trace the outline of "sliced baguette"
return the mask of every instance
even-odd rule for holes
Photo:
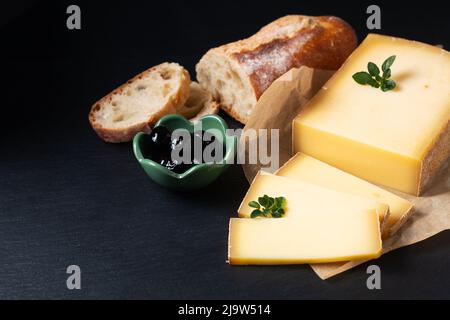
[[[179,113],[192,121],[198,121],[204,116],[211,114],[216,114],[219,112],[220,106],[217,102],[213,100],[211,93],[205,90],[196,82],[192,82],[190,86],[190,95],[184,106],[178,111]]]
[[[168,114],[177,113],[178,109],[182,108],[188,99],[190,90],[190,77],[188,72],[182,67],[175,63],[164,63],[147,70],[140,74],[112,92],[94,104],[89,115],[89,120],[93,128],[102,139],[108,142],[114,143],[118,143],[131,141],[136,133],[141,132],[149,132],[152,126],[162,117]]]

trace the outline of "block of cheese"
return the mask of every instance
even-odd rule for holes
[[[322,212],[318,211],[302,214],[294,220],[290,219],[230,219],[228,260],[231,265],[268,265],[291,264],[321,263],[378,258],[381,254],[382,246],[379,221],[379,217],[375,210],[369,211],[354,210],[341,213],[337,215],[330,212]]]
[[[389,205],[367,198],[326,188],[307,182],[278,176],[264,172],[260,172],[255,178],[238,210],[239,218],[250,218],[253,209],[247,204],[252,201],[257,201],[259,197],[266,195],[273,197],[284,197],[287,201],[285,219],[294,219],[304,214],[325,212],[332,214],[339,215],[344,212],[351,212],[356,211],[361,212],[372,211],[376,211],[380,218],[380,222],[383,230],[386,222],[389,216]]]
[[[419,195],[425,191],[450,155],[450,53],[440,48],[413,41],[378,35],[370,34],[354,52],[343,66],[325,85],[293,122],[293,153],[302,152],[371,182],[393,188],[410,194]],[[383,92],[370,86],[358,85],[351,76],[358,72],[366,70],[368,62],[373,62],[380,66],[387,57],[397,55],[396,60],[392,67],[392,78],[397,84],[397,88],[391,91]]]
[[[412,203],[396,195],[366,181],[342,171],[314,158],[304,154],[298,153],[281,168],[275,173],[279,176],[300,180],[335,190],[369,198],[388,205],[390,214],[383,231],[383,238],[387,238],[401,227],[406,220],[408,216],[412,211],[413,205]]]

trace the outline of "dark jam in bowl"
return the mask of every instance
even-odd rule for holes
[[[203,131],[197,131],[193,133],[189,133],[189,137],[187,140],[185,135],[173,135],[167,127],[161,125],[154,128],[146,140],[142,148],[144,156],[165,167],[174,173],[181,174],[187,171],[197,165],[203,164],[203,155],[206,147],[215,144],[211,153],[211,157],[215,157],[215,148],[219,148],[223,150],[222,157],[214,160],[218,161],[222,161],[226,151],[224,146],[212,133]],[[189,163],[180,162],[176,160],[172,159],[172,153],[175,149],[179,155],[183,157],[183,150],[185,150],[190,147],[190,155]],[[194,149],[196,145],[201,146],[201,153]]]

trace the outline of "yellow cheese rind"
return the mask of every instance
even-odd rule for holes
[[[389,205],[371,199],[334,190],[303,181],[278,176],[264,172],[260,172],[256,177],[248,191],[238,210],[239,217],[244,218],[250,218],[251,214],[254,209],[247,205],[252,201],[257,201],[259,197],[266,195],[273,197],[283,197],[287,199],[286,214],[285,219],[294,219],[301,215],[313,212],[321,212],[332,213],[338,215],[343,212],[359,210],[361,212],[375,210],[379,215],[383,227],[389,216]]]
[[[450,145],[447,139],[438,139],[448,131],[450,116],[450,53],[442,49],[413,41],[377,35],[369,35],[331,80],[326,84],[294,121],[293,128],[293,144],[294,152],[303,152],[338,168],[375,183],[391,187],[410,194],[418,194],[424,191],[426,183],[450,155]],[[352,75],[365,69],[369,60],[381,66],[384,59],[395,54],[397,58],[392,68],[392,78],[398,85],[395,90],[386,92],[358,84],[353,80]],[[432,164],[423,164],[427,158]]]
[[[375,210],[362,212],[358,211],[344,212],[339,215],[313,212],[299,216],[295,221],[288,219],[231,219],[230,223],[229,244],[229,255],[228,260],[231,265],[278,265],[322,263],[369,259],[374,259],[380,257],[382,250],[382,245],[379,221],[379,217]]]
[[[327,188],[360,196],[369,198],[388,205],[390,214],[383,232],[383,238],[387,238],[400,228],[412,210],[414,204],[396,195],[368,182],[329,165],[305,154],[298,153],[280,169],[275,173],[279,176],[300,180]]]
[[[440,135],[427,153],[427,155],[422,163],[420,178],[419,190],[418,194],[423,194],[427,189],[431,187],[434,178],[438,173],[445,162],[446,162],[450,155],[450,119],[447,123],[446,128],[443,129]]]

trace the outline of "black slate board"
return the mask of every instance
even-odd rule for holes
[[[68,31],[65,27],[67,1],[30,2],[18,7],[30,8],[8,16],[8,21],[0,25],[2,92],[1,98],[2,118],[0,129],[0,298],[65,298],[237,299],[370,298],[449,298],[450,274],[449,231],[417,245],[388,254],[376,262],[382,268],[382,291],[369,291],[366,286],[366,264],[329,281],[321,281],[308,266],[266,267],[230,267],[226,263],[228,220],[235,212],[248,186],[241,168],[235,165],[207,190],[186,194],[166,190],[152,183],[134,160],[130,144],[112,145],[101,142],[89,127],[86,114],[94,101],[138,72],[166,60],[179,62],[193,73],[195,64],[204,52],[211,47],[250,35],[263,25],[287,13],[332,14],[343,18],[356,27],[360,40],[367,34],[365,11],[370,2],[328,1],[259,1],[171,1],[156,5],[151,1],[129,1],[125,3],[100,1],[76,1],[82,8],[82,31]],[[450,23],[441,2],[427,1],[427,9],[402,2],[382,4],[383,33],[449,47]],[[66,287],[66,267],[75,264],[82,269],[82,291],[69,291]],[[240,126],[224,115],[231,128]]]

